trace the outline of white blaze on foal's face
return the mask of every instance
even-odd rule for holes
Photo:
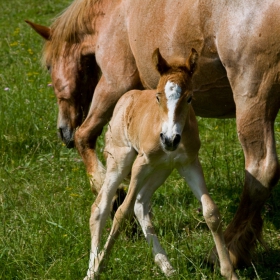
[[[174,118],[176,106],[178,102],[179,98],[180,100],[182,90],[180,86],[172,82],[168,81],[166,84],[164,89],[167,102],[168,118],[167,122],[164,122],[162,128],[162,133],[164,133],[167,137],[171,138],[176,134],[181,134],[181,127],[178,123],[174,123]]]

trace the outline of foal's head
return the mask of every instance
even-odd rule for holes
[[[198,56],[196,50],[192,49],[188,59],[183,63],[175,62],[169,64],[161,55],[158,48],[153,54],[153,62],[160,75],[160,79],[157,88],[157,92],[156,96],[157,102],[160,108],[161,116],[163,122],[160,137],[161,144],[165,150],[172,151],[176,150],[181,140],[181,136],[191,104],[193,94],[192,89],[192,81],[191,79],[193,74],[196,69]]]

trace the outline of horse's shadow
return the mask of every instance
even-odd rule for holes
[[[272,223],[276,231],[280,229],[280,184],[279,182],[273,191],[268,201],[265,203],[263,211],[263,217],[267,224],[268,223]],[[280,263],[280,258],[279,261]]]
[[[253,257],[252,266],[245,268],[243,268],[241,273],[244,278],[248,279],[256,279],[256,274],[259,279],[275,279],[280,280],[280,248],[273,248],[275,243],[280,244],[280,231],[279,233],[280,225],[280,183],[278,183],[269,199],[265,204],[263,209],[264,227],[264,233],[263,237],[267,248],[263,248],[256,251]],[[276,242],[273,240],[276,239]],[[272,238],[272,240],[268,239]],[[269,275],[267,274],[272,273]]]
[[[253,261],[251,266],[244,268],[243,267],[240,271],[240,275],[246,279],[264,279],[279,280],[280,278],[280,249],[267,249],[269,250],[258,252],[256,253]]]

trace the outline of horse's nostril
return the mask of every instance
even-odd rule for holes
[[[165,139],[165,138],[163,133],[160,133],[160,138],[162,141],[163,143]]]
[[[63,142],[66,146],[68,148],[73,148],[75,146],[74,143],[74,137],[73,132],[66,127],[59,127],[57,131],[58,136]]]
[[[58,136],[59,136],[62,141],[63,139],[63,133],[62,128],[58,128]]]
[[[181,135],[180,134],[176,134],[173,140],[173,146],[177,146],[180,142],[181,138]]]

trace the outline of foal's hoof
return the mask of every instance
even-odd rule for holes
[[[100,273],[88,273],[91,275],[87,275],[83,280],[96,280],[100,279],[99,274]]]
[[[173,268],[168,259],[166,255],[158,253],[155,257],[155,262],[160,268],[165,275],[167,277],[171,277],[175,275],[176,274],[176,270]]]
[[[97,276],[91,275],[92,276],[87,276],[82,280],[97,280],[100,278]]]

